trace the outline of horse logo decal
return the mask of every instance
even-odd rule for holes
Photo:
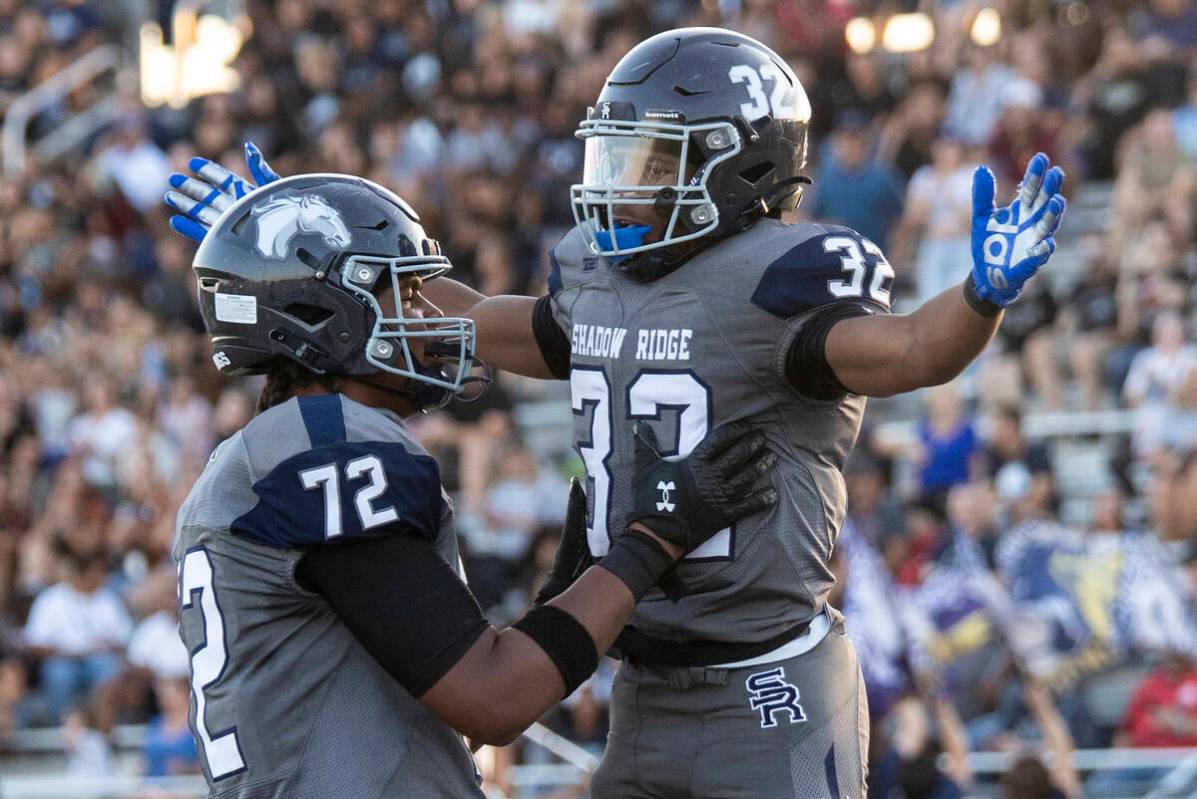
[[[322,236],[326,244],[332,247],[347,247],[351,241],[351,235],[339,212],[318,195],[305,195],[300,197],[286,196],[272,200],[252,210],[252,215],[257,219],[257,236],[256,247],[263,256],[273,259],[286,258],[290,252],[290,242],[299,234],[318,234]]]

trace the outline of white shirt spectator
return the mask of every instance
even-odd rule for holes
[[[1157,405],[1165,401],[1174,388],[1180,384],[1197,364],[1197,349],[1189,344],[1170,351],[1154,346],[1139,353],[1132,361],[1123,389],[1124,398],[1131,405]]]
[[[167,156],[149,140],[142,139],[130,148],[117,143],[99,155],[98,166],[101,174],[113,180],[130,203],[139,211],[143,212],[159,206],[162,196],[162,188],[166,183],[171,172],[171,164]]]
[[[911,177],[907,190],[907,204],[920,204],[927,208],[924,237],[934,239],[968,238],[970,232],[971,216],[970,217],[973,167],[965,165],[945,174],[938,171],[930,164],[917,169]]]
[[[179,635],[177,618],[165,611],[159,611],[149,616],[138,624],[132,635],[127,652],[127,659],[132,664],[149,670],[158,678],[186,678],[189,674],[189,654]]]
[[[959,132],[964,140],[971,144],[978,145],[987,143],[1001,114],[1004,88],[1015,76],[1014,70],[1003,64],[990,64],[979,71],[962,67],[952,78],[947,104],[946,124]]]
[[[70,438],[73,446],[89,453],[84,465],[84,475],[94,485],[109,485],[114,481],[113,462],[128,449],[135,446],[136,418],[129,410],[119,407],[114,407],[101,414],[85,413],[77,417],[70,426]]]
[[[25,630],[25,640],[28,645],[49,648],[66,655],[82,656],[117,647],[123,648],[132,631],[132,622],[124,606],[115,592],[103,587],[90,594],[81,593],[68,583],[63,582],[45,589],[37,596],[31,608]]]

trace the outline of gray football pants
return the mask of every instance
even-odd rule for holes
[[[611,704],[611,729],[603,760],[592,781],[592,799],[859,799],[866,794],[868,735],[868,715],[864,688],[855,651],[845,633],[841,617],[836,612],[830,631],[813,649],[786,660],[732,669],[647,667],[624,661],[615,679]]]

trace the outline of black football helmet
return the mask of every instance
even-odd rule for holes
[[[683,28],[657,34],[635,47],[620,60],[576,134],[586,142],[583,183],[570,187],[574,215],[595,253],[608,257],[639,279],[655,279],[679,265],[705,244],[745,229],[766,214],[796,208],[802,193],[811,107],[805,91],[790,67],[769,48],[746,35],[718,28]]]
[[[225,375],[260,374],[276,356],[291,358],[315,373],[361,377],[385,371],[409,378],[407,393],[421,407],[442,403],[469,383],[474,359],[475,332],[472,319],[446,317],[404,318],[399,281],[408,274],[430,280],[452,269],[437,242],[427,236],[415,211],[397,195],[366,179],[337,174],[306,174],[275,181],[245,196],[223,213],[205,237],[192,262],[198,279],[200,310],[214,348],[213,362]],[[394,315],[386,316],[377,296],[393,291]],[[416,358],[408,342],[424,339],[424,363]]]

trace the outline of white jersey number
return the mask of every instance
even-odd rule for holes
[[[213,732],[209,730],[205,715],[207,702],[204,691],[217,683],[223,675],[228,661],[225,626],[217,601],[212,563],[207,551],[201,548],[188,551],[181,562],[179,578],[181,609],[192,608],[197,596],[204,627],[204,644],[191,654],[191,685],[195,706],[195,726],[211,777],[215,781],[244,770],[245,765],[240,749],[235,728]]]
[[[593,511],[589,518],[588,539],[594,557],[605,556],[610,544],[611,480],[609,461],[616,432],[612,414],[610,383],[603,369],[596,367],[575,367],[571,372],[571,390],[574,414],[583,415],[588,407],[593,408],[589,442],[579,442],[578,449],[589,479]],[[670,459],[685,458],[710,430],[711,398],[709,388],[691,372],[642,370],[627,388],[627,425],[621,425],[618,434],[631,436],[631,422],[641,419],[660,420],[662,410],[677,411],[676,448],[660,453]],[[733,554],[730,528],[725,528],[687,556],[687,559],[730,559]]]
[[[868,296],[872,299],[888,306],[891,292],[883,287],[885,281],[894,277],[895,273],[877,245],[864,238],[859,244],[855,239],[844,236],[833,236],[823,239],[824,251],[830,253],[839,252],[841,257],[842,270],[850,276],[847,280],[828,280],[828,291],[837,298],[859,298],[864,296],[864,283],[870,264],[865,261],[862,251],[872,257],[872,277],[869,283]]]
[[[358,490],[353,499],[362,530],[366,530],[398,520],[398,514],[393,505],[375,509],[372,502],[386,491],[388,485],[383,465],[376,455],[366,455],[348,462],[345,468],[346,480],[353,481],[365,476],[369,478],[369,484]],[[310,490],[319,487],[323,489],[325,504],[325,539],[333,539],[342,535],[343,529],[339,477],[336,463],[331,463],[301,471],[299,476],[303,489]]]

